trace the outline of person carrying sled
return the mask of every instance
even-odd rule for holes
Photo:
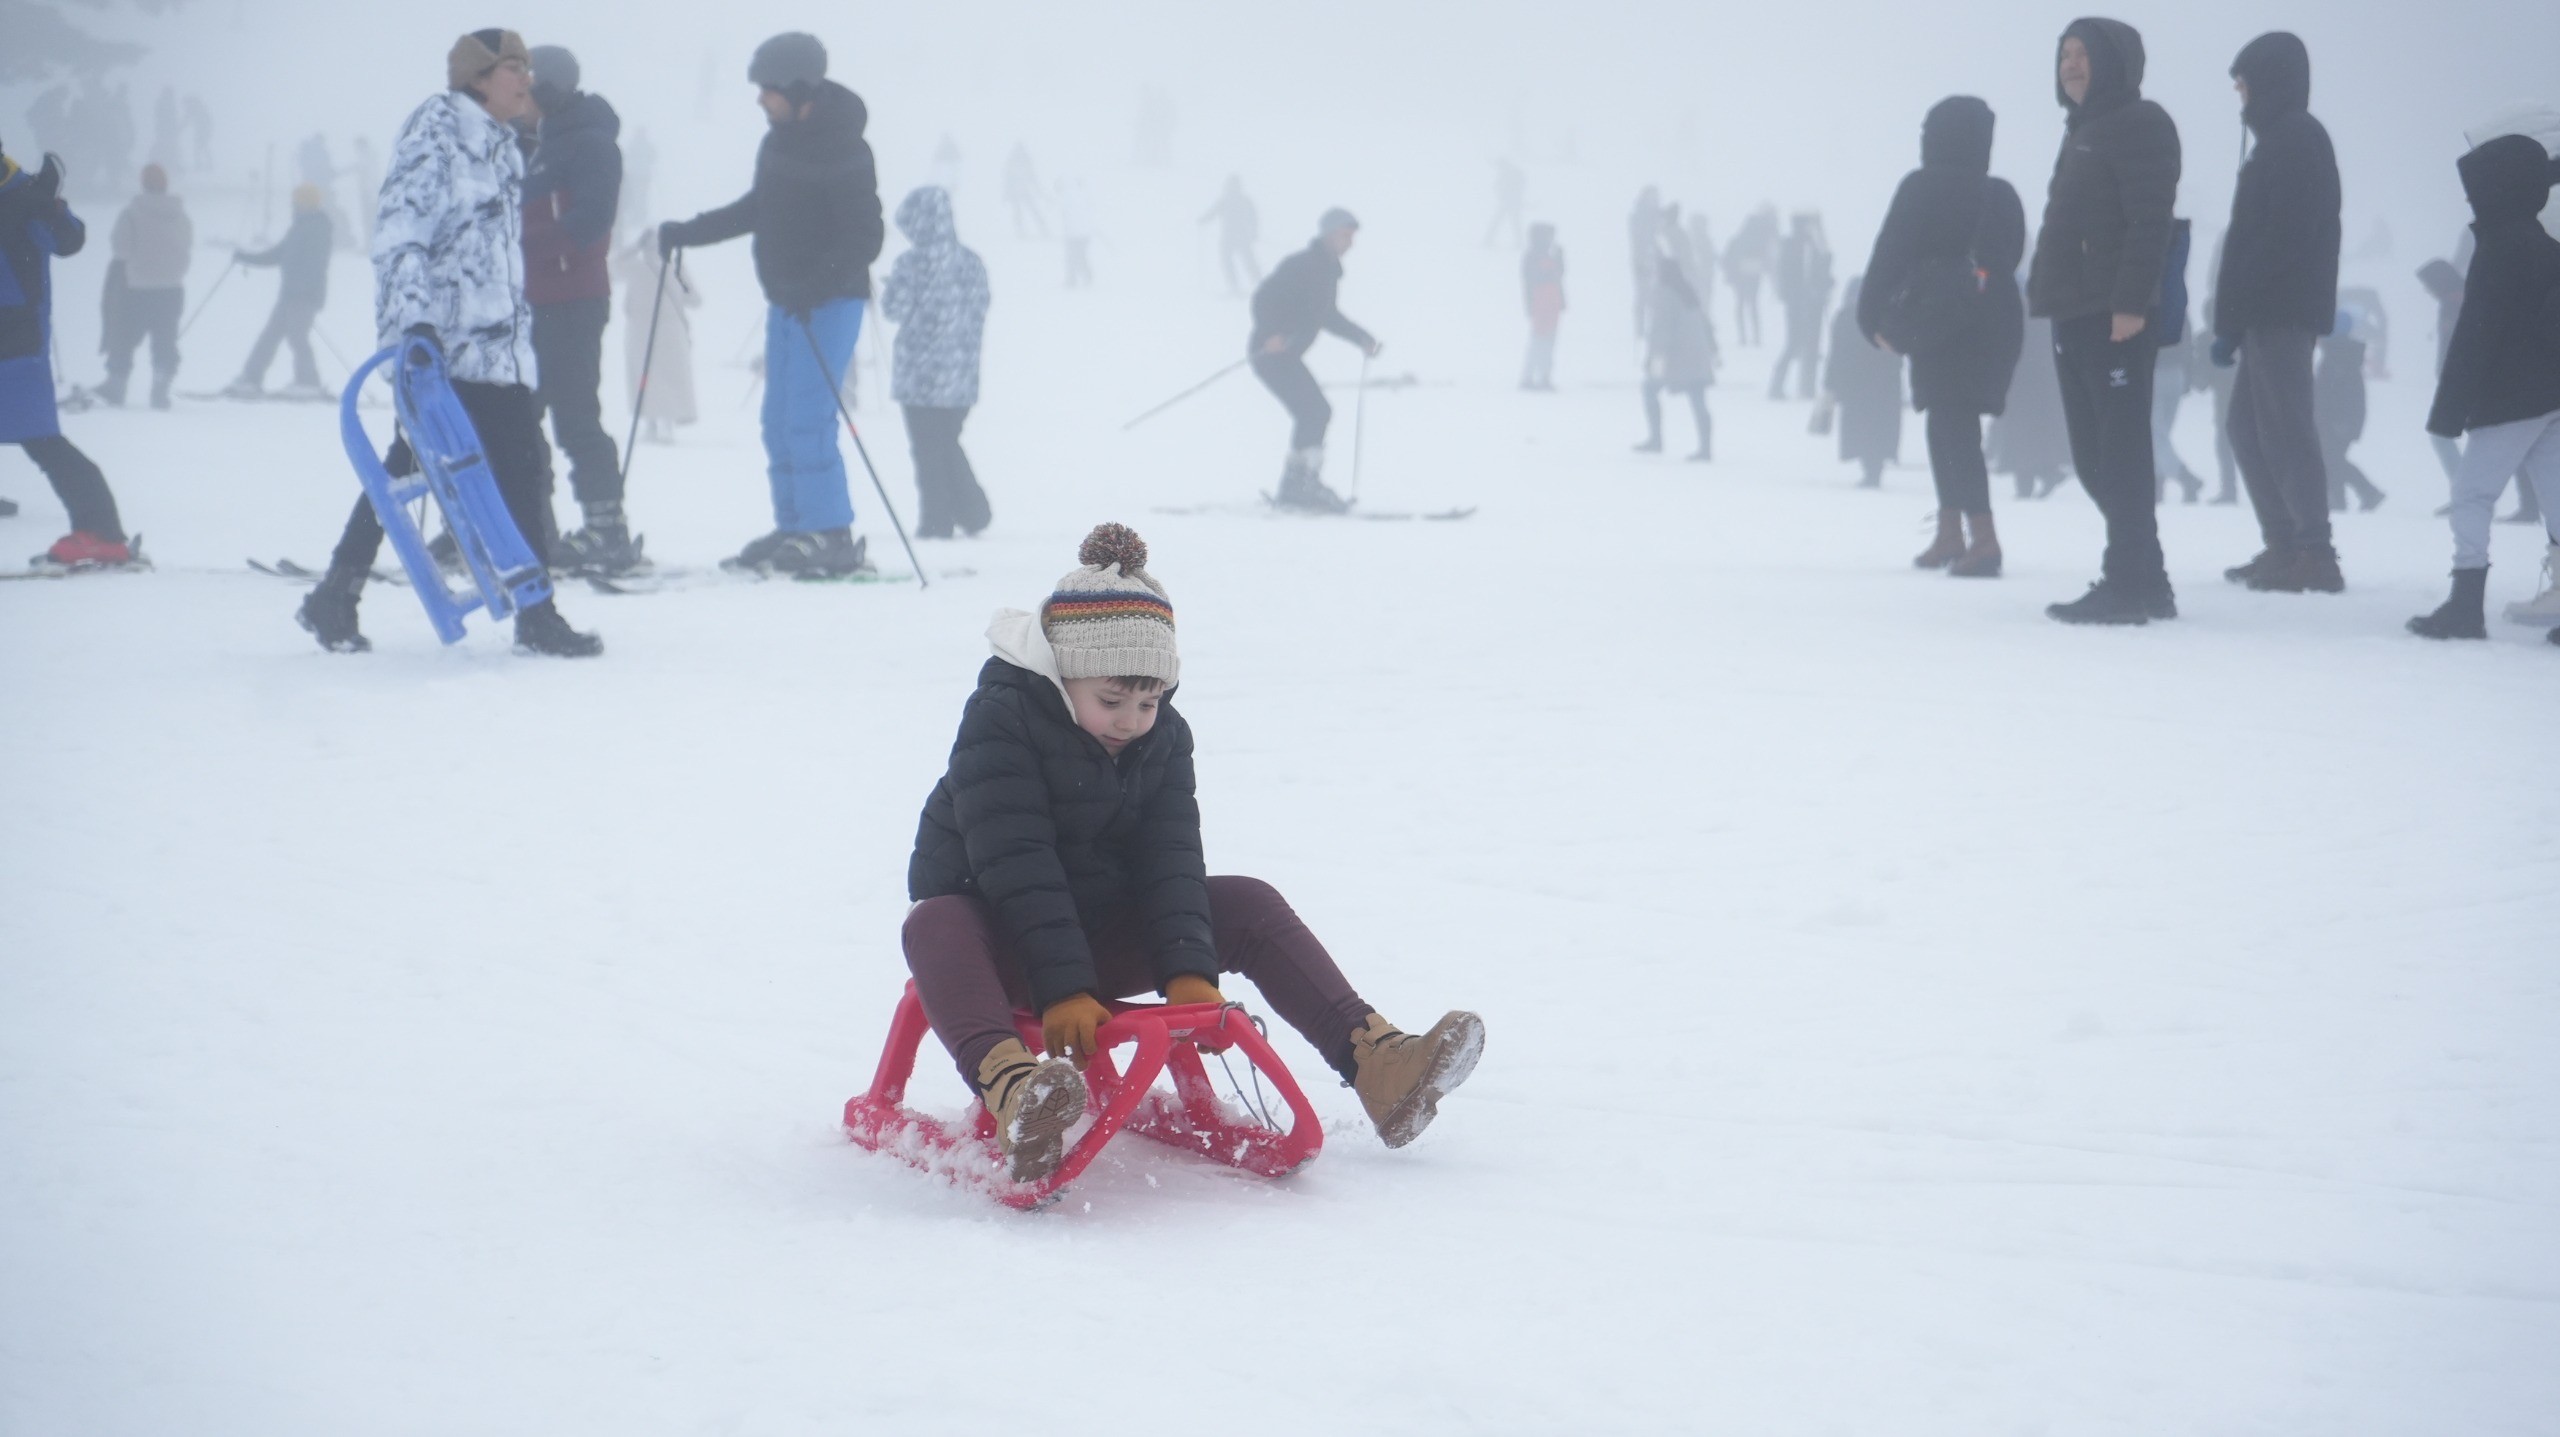
[[[180,359],[177,340],[183,314],[185,277],[192,258],[195,231],[181,199],[170,192],[166,168],[155,162],[142,169],[142,190],[119,215],[110,239],[121,290],[111,277],[109,291],[115,295],[106,337],[107,374],[100,393],[111,406],[123,406],[138,348],[148,339],[152,358],[151,408],[164,411],[171,406],[170,391]]]
[[[793,31],[768,39],[753,55],[748,74],[768,124],[749,192],[729,205],[659,228],[660,254],[751,235],[755,270],[769,304],[765,336],[765,388],[761,417],[775,527],[722,564],[732,569],[841,577],[869,571],[864,544],[853,536],[854,509],[838,438],[838,387],[846,378],[871,291],[869,267],[882,251],[884,228],[873,156],[865,137],[868,110],[856,93],[826,78],[828,57],[821,41]]]
[[[52,314],[51,259],[75,255],[86,245],[86,227],[61,196],[65,168],[57,156],[47,155],[39,172],[27,173],[0,147],[0,445],[18,445],[43,472],[69,515],[71,531],[32,561],[39,568],[81,569],[123,567],[140,561],[122,526],[114,497],[97,465],[61,433],[51,364]],[[0,515],[16,512],[8,504]]]
[[[601,418],[603,335],[613,310],[609,256],[623,180],[619,117],[604,97],[580,90],[581,70],[572,51],[548,44],[531,50],[539,138],[524,183],[525,284],[541,383],[538,391],[559,450],[567,456],[570,486],[581,511],[582,527],[560,536],[552,561],[562,569],[614,575],[631,571],[646,562],[624,515],[623,464]]]
[[[910,864],[902,947],[928,1020],[994,1122],[1012,1179],[1033,1182],[1055,1171],[1087,1099],[1082,1077],[1111,1001],[1154,991],[1173,1004],[1222,1003],[1221,975],[1241,973],[1355,1091],[1381,1139],[1392,1149],[1414,1141],[1473,1069],[1485,1041],[1480,1017],[1451,1011],[1421,1036],[1401,1032],[1355,992],[1333,959],[1277,890],[1257,878],[1209,876],[1204,862],[1191,728],[1171,702],[1180,673],[1173,608],[1138,535],[1117,524],[1097,526],[1038,613],[1000,611],[987,631],[993,651],[964,707],[947,770],[925,803]],[[1014,1011],[1040,1014],[1045,1060],[1016,1037]]]
[[[263,395],[264,379],[280,346],[290,346],[294,367],[293,380],[285,395],[297,399],[325,399],[310,339],[313,324],[326,303],[329,267],[335,239],[323,189],[306,183],[293,191],[293,218],[280,242],[262,251],[237,251],[234,261],[242,266],[279,268],[280,284],[270,317],[248,355],[239,376],[221,393],[228,398],[256,399]]]
[[[1321,332],[1331,332],[1375,357],[1384,346],[1340,311],[1337,292],[1343,275],[1342,258],[1355,244],[1360,222],[1347,210],[1334,207],[1322,216],[1317,237],[1306,247],[1282,260],[1254,292],[1248,353],[1255,373],[1288,411],[1292,421],[1291,448],[1274,502],[1280,508],[1320,514],[1347,513],[1351,504],[1322,482],[1324,443],[1333,410],[1303,359]]]
[[[379,198],[373,247],[378,343],[395,348],[417,338],[437,347],[505,507],[533,555],[547,564],[553,541],[551,452],[542,432],[530,314],[522,279],[522,155],[512,123],[532,110],[529,54],[517,33],[492,28],[462,35],[447,54],[448,89],[419,106],[402,126]],[[385,534],[369,498],[360,493],[326,572],[297,613],[298,622],[331,652],[359,652],[371,648],[358,626],[358,602]],[[516,614],[517,651],[568,658],[601,654],[601,638],[574,630],[548,598]],[[416,471],[406,438],[396,442],[384,465],[394,476]]]

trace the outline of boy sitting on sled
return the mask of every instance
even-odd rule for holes
[[[1103,1002],[1155,990],[1172,1004],[1221,1003],[1220,974],[1241,973],[1356,1091],[1384,1143],[1409,1144],[1433,1119],[1438,1101],[1470,1075],[1484,1043],[1477,1015],[1451,1011],[1422,1036],[1406,1034],[1368,1007],[1277,890],[1255,878],[1206,876],[1194,783],[1192,731],[1169,701],[1179,674],[1174,618],[1165,590],[1146,572],[1147,546],[1124,525],[1096,527],[1038,615],[1004,610],[988,629],[994,651],[965,707],[947,771],[926,802],[911,863],[903,946],[926,1017],[991,1116],[1013,1180],[1034,1182],[1056,1170],[1087,1096],[1081,1075],[1109,1013]],[[1014,1032],[1017,1007],[1040,1013],[1046,1059],[1029,1053]]]

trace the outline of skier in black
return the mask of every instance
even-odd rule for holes
[[[1315,241],[1280,262],[1252,296],[1254,325],[1247,350],[1255,373],[1287,409],[1293,422],[1291,449],[1274,502],[1278,507],[1325,514],[1346,513],[1351,505],[1322,482],[1323,447],[1332,409],[1303,360],[1320,332],[1330,332],[1355,344],[1372,358],[1383,350],[1380,342],[1340,312],[1337,292],[1343,273],[1341,258],[1354,245],[1360,224],[1346,209],[1334,208],[1324,214]]]
[[[2057,46],[2056,95],[2069,116],[2028,281],[2031,314],[2053,320],[2055,361],[2077,475],[2106,520],[2108,538],[2099,581],[2079,600],[2048,606],[2049,616],[2066,623],[2133,625],[2178,617],[2159,541],[2150,423],[2158,333],[2152,324],[2174,235],[2173,214],[2182,156],[2176,125],[2165,110],[2140,94],[2146,56],[2137,30],[2117,20],[2085,19],[2071,23]]]

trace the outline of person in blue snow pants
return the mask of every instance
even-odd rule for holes
[[[748,77],[768,124],[749,193],[727,205],[659,228],[660,253],[751,235],[757,277],[769,304],[762,422],[774,512],[775,531],[749,543],[723,567],[815,577],[851,576],[868,570],[861,542],[852,536],[853,508],[836,432],[840,419],[833,383],[845,381],[871,289],[869,267],[879,256],[885,232],[874,161],[865,137],[867,110],[859,96],[828,78],[824,45],[808,34],[785,33],[763,43],[750,62]]]
[[[815,308],[805,321],[779,306],[769,308],[766,338],[767,372],[761,419],[776,530],[791,535],[849,528],[854,519],[848,473],[839,442],[841,420],[830,379],[841,381],[848,371],[864,317],[865,301],[843,298]],[[812,334],[825,362],[823,372],[811,345]]]
[[[77,254],[85,245],[86,228],[59,195],[64,174],[59,160],[49,154],[38,171],[29,172],[0,152],[0,445],[18,445],[45,475],[68,514],[72,532],[53,545],[39,561],[66,566],[118,566],[135,561],[112,494],[99,467],[60,432],[50,351],[52,343],[50,261]],[[15,513],[15,504],[7,504],[0,514]]]

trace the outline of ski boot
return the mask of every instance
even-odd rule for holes
[[[219,397],[234,400],[259,400],[265,397],[262,385],[244,377],[234,381],[219,391]]]
[[[720,567],[725,571],[762,573],[770,570],[774,555],[793,536],[778,529],[747,543],[738,554],[720,561]]]
[[[296,612],[296,622],[314,637],[325,651],[336,653],[363,653],[371,650],[370,641],[361,633],[358,623],[358,604],[365,577],[356,575],[350,582],[334,575],[325,577],[306,597]]]
[[[851,579],[876,574],[876,569],[867,558],[867,540],[854,537],[849,528],[790,534],[768,561],[771,571],[810,581]]]
[[[593,524],[561,536],[552,547],[550,567],[555,573],[620,577],[651,567],[644,551],[644,540],[633,538],[626,526],[618,523],[607,526]]]
[[[598,635],[575,631],[558,612],[553,602],[547,600],[517,613],[514,646],[518,653],[569,658],[600,656],[605,646]]]
[[[1419,1037],[1401,1032],[1379,1014],[1368,1014],[1363,1027],[1352,1034],[1355,1069],[1353,1085],[1382,1142],[1389,1148],[1400,1148],[1416,1139],[1436,1116],[1436,1103],[1467,1080],[1481,1055],[1486,1033],[1480,1016],[1459,1010],[1445,1015],[1429,1032]]]
[[[139,540],[111,540],[83,531],[75,531],[58,540],[43,553],[30,558],[30,568],[39,572],[58,573],[81,573],[112,569],[149,568],[148,563],[140,554]]]
[[[1322,449],[1311,446],[1291,452],[1274,502],[1275,507],[1313,514],[1336,515],[1348,513],[1353,505],[1321,482]]]

